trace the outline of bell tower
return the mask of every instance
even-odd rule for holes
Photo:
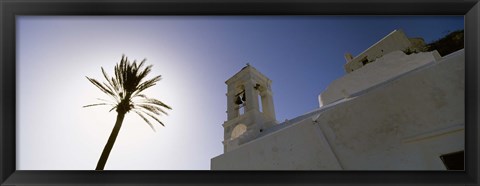
[[[272,81],[248,64],[239,71],[239,72],[225,82],[227,85],[227,121],[225,121],[223,125],[224,129],[224,139],[223,144],[225,153],[236,148],[245,143],[254,139],[267,129],[277,124],[275,114],[271,86]]]

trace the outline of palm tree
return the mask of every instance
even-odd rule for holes
[[[144,65],[145,59],[137,66],[136,60],[132,64],[123,54],[121,61],[114,67],[115,77],[110,78],[102,67],[101,68],[103,74],[107,82],[102,84],[98,81],[92,78],[86,77],[88,80],[103,92],[109,96],[112,100],[98,99],[103,102],[84,106],[85,107],[104,105],[112,106],[111,111],[115,109],[117,112],[117,118],[114,127],[106,144],[97,165],[96,170],[103,170],[112,148],[120,130],[125,114],[131,111],[135,112],[137,114],[155,131],[154,127],[147,117],[149,117],[153,119],[163,126],[165,125],[157,118],[162,114],[168,115],[162,108],[171,109],[171,107],[156,99],[148,97],[141,93],[146,89],[155,85],[162,79],[160,75],[148,80],[143,81],[150,72],[153,65],[150,65],[141,70]]]

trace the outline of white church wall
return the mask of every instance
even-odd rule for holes
[[[287,126],[283,130],[276,131],[247,143],[233,150],[216,157],[211,160],[211,169],[214,170],[314,170],[318,169],[329,170],[337,170],[341,169],[330,147],[318,125],[314,125],[311,119],[307,119],[298,123]]]
[[[464,150],[464,88],[464,50],[460,50],[439,60],[431,65],[409,73],[358,96],[337,104],[328,109],[318,111],[320,116],[314,115],[296,123],[291,124],[246,143],[231,151],[211,159],[211,170],[337,170],[341,169],[350,170],[446,170],[440,158],[441,155]],[[317,118],[315,123],[312,118]]]
[[[458,125],[460,126],[451,127],[452,130],[446,131],[443,133],[422,138],[415,141],[403,141],[404,148],[398,148],[404,150],[408,150],[411,152],[419,152],[417,155],[413,153],[409,153],[410,159],[415,159],[417,164],[421,165],[427,169],[434,170],[445,170],[446,168],[440,158],[441,155],[464,150],[464,125]],[[418,166],[420,170],[423,167]],[[408,170],[408,167],[404,168]]]
[[[349,170],[444,170],[445,167],[440,159],[440,155],[463,150],[464,146],[464,63],[464,51],[460,50],[444,58],[437,63],[422,70],[413,72],[344,103],[338,105],[322,113],[318,119],[319,124],[332,146],[332,150],[336,155],[343,168]]]
[[[361,68],[349,73],[342,77],[333,81],[326,89],[326,90],[319,95],[319,99],[320,107],[334,102],[341,99],[350,97],[367,89],[385,82],[409,71],[416,69],[416,68],[430,64],[441,58],[437,51],[413,54],[407,55],[401,51],[394,51],[377,59],[374,63],[370,63]]]

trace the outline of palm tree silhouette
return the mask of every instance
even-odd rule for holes
[[[102,67],[101,68],[104,78],[108,81],[102,84],[98,81],[92,78],[86,77],[88,80],[103,92],[109,96],[113,100],[97,99],[103,102],[84,106],[85,107],[104,105],[108,105],[112,106],[111,111],[115,109],[117,112],[117,116],[115,124],[102,153],[95,170],[103,170],[121,127],[124,117],[129,111],[133,111],[137,114],[155,131],[154,127],[147,117],[147,116],[153,119],[163,126],[165,125],[157,118],[162,114],[169,115],[161,108],[171,109],[171,107],[158,100],[153,98],[149,98],[143,94],[141,94],[143,90],[153,86],[162,79],[160,75],[148,80],[143,81],[146,76],[151,72],[152,65],[150,65],[141,70],[144,65],[145,59],[137,66],[136,60],[131,64],[126,56],[122,54],[122,58],[119,64],[114,67],[115,77],[110,78]]]

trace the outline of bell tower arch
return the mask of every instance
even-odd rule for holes
[[[225,152],[232,150],[245,143],[254,139],[267,129],[277,124],[273,102],[273,94],[271,90],[271,85],[272,81],[258,71],[253,67],[247,63],[248,64],[232,77],[225,82],[227,85],[227,121],[225,121],[223,125],[224,129],[224,139],[223,143]]]

